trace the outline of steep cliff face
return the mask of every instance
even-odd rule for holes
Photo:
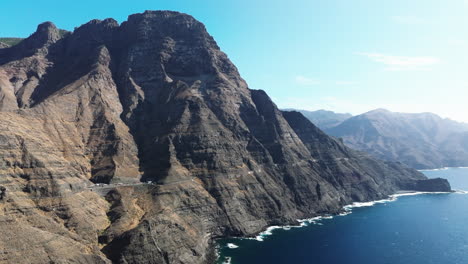
[[[295,223],[295,219],[336,212],[351,202],[378,199],[425,179],[422,174],[397,164],[381,162],[346,148],[343,144],[327,136],[297,112],[282,113],[263,91],[250,90],[234,66],[201,24],[190,16],[174,12],[149,12],[133,15],[121,25],[111,19],[90,21],[64,37],[52,23],[41,24],[33,35],[15,46],[0,50],[0,203],[0,262],[9,263],[205,263],[211,258],[213,239],[225,236],[252,235],[273,224]],[[88,187],[93,183],[111,184],[104,187]]]

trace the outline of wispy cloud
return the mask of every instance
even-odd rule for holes
[[[393,71],[406,71],[429,70],[433,66],[439,63],[440,61],[438,58],[430,56],[396,56],[379,53],[372,53],[360,52],[355,54],[359,55],[364,56],[376,62],[381,63],[387,66],[386,70]]]
[[[416,25],[425,24],[426,22],[426,20],[416,16],[392,16],[391,19],[395,22],[400,24],[411,25]]]
[[[300,85],[303,86],[311,86],[320,84],[320,81],[316,79],[315,79],[300,75],[296,75],[298,76],[295,76],[295,82]]]

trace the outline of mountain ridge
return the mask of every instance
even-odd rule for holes
[[[412,167],[419,169],[432,169],[436,168],[466,166],[468,162],[468,146],[463,144],[467,137],[468,125],[448,119],[444,119],[434,113],[397,113],[382,109],[377,109],[351,118],[334,127],[324,130],[329,134],[343,139],[347,145],[358,150],[365,151],[379,158],[394,161],[400,161]]]
[[[323,130],[329,128],[333,127],[339,124],[349,118],[353,116],[348,113],[338,113],[331,111],[322,109],[313,111],[305,110],[300,110],[292,108],[286,108],[285,111],[297,111],[301,113],[313,123]]]

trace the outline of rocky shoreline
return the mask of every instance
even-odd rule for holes
[[[384,203],[397,201],[398,197],[431,194],[447,194],[454,193],[458,192],[454,190],[433,192],[434,191],[424,191],[426,192],[411,190],[401,190],[403,191],[398,191],[384,199],[365,202],[357,202],[347,205],[343,206],[340,213],[318,215],[314,217],[302,219],[297,219],[295,223],[268,226],[262,231],[258,233],[253,236],[241,237],[223,237],[216,240],[229,238],[242,239],[253,239],[261,242],[267,236],[272,235],[272,231],[278,229],[289,230],[292,228],[299,228],[307,226],[309,224],[314,224],[318,221],[325,219],[331,219],[337,216],[345,216],[352,213],[352,208],[366,207],[375,206],[373,205]],[[215,254],[214,258],[210,258],[210,261],[207,263],[218,263],[220,260],[219,247],[219,243],[215,247]]]

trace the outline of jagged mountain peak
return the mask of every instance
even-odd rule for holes
[[[55,24],[53,22],[49,21],[46,21],[38,25],[36,32],[36,33],[40,33],[40,32],[44,33],[49,34],[49,32],[57,30],[57,28]]]
[[[54,23],[50,22],[45,22],[38,25],[36,32],[19,44],[20,46],[23,42],[26,45],[30,46],[32,48],[40,48],[46,45],[50,45],[50,44],[54,43],[61,38],[59,31],[59,30],[55,25]]]

